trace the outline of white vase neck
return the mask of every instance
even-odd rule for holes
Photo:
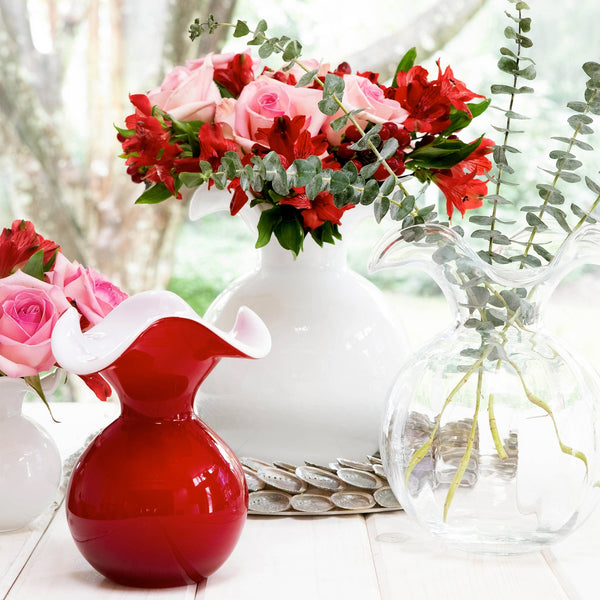
[[[0,379],[0,419],[3,419],[18,416],[22,413],[22,406],[25,395],[29,388],[22,378],[14,378],[3,376]]]
[[[258,258],[258,268],[295,270],[308,269],[323,269],[340,270],[346,268],[347,262],[347,253],[345,244],[337,239],[335,244],[324,243],[322,248],[313,239],[307,238],[304,243],[304,248],[295,259],[292,252],[281,247],[276,239],[272,239],[265,247],[259,249]]]

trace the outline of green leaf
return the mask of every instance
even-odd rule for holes
[[[318,74],[318,69],[315,69],[305,73],[297,82],[295,87],[303,87],[312,84],[313,81]]]
[[[389,210],[390,204],[389,198],[380,196],[375,200],[374,207],[374,215],[377,223],[380,223]]]
[[[164,183],[160,182],[160,183],[153,185],[145,190],[138,198],[135,203],[138,204],[154,204],[159,203],[169,198],[173,195],[169,190]]]
[[[587,109],[587,103],[579,101],[568,102],[567,107],[579,113],[584,113]]]
[[[490,87],[492,94],[526,94],[533,93],[534,89],[527,86],[523,86],[519,88],[514,87],[506,85],[495,84]]]
[[[338,170],[333,172],[329,185],[329,191],[333,194],[338,194],[346,190],[350,184],[350,177],[348,173],[342,170]]]
[[[301,55],[302,49],[302,45],[296,40],[290,40],[287,44],[283,53],[282,59],[286,62],[296,59]]]
[[[585,73],[592,79],[600,79],[600,64],[595,62],[586,62],[582,67]]]
[[[341,98],[344,92],[345,84],[343,78],[337,75],[332,74],[328,73],[325,78],[323,89],[323,97],[329,97],[334,95],[334,94]]]
[[[261,212],[261,213],[257,227],[258,231],[258,238],[255,247],[260,248],[266,246],[270,240],[275,226],[281,222],[282,218],[278,206],[270,209]]]
[[[558,169],[566,170],[569,171],[573,171],[581,167],[584,164],[580,161],[575,159],[567,158],[561,158],[556,161],[556,165]]]
[[[482,101],[475,103],[466,103],[471,113],[474,118],[479,116],[488,109],[491,103],[491,99],[486,99]]]
[[[581,177],[575,173],[560,171],[552,171],[545,169],[540,169],[547,173],[556,178],[560,178],[568,183],[576,183],[580,181]]]
[[[553,256],[551,253],[542,246],[538,244],[533,244],[533,250],[540,256],[549,262],[552,260]]]
[[[491,240],[494,244],[505,245],[510,245],[510,239],[505,236],[498,231],[494,230],[480,229],[472,232],[471,238]]]
[[[596,195],[600,195],[600,186],[597,184],[590,178],[586,176],[585,179],[586,186]]]
[[[338,131],[344,127],[347,123],[350,118],[355,116],[355,115],[364,111],[363,107],[358,109],[355,109],[348,112],[337,118],[330,123],[331,128],[335,131]]]
[[[417,57],[417,52],[415,47],[413,47],[407,51],[398,64],[393,77],[392,82],[392,87],[397,87],[397,77],[398,73],[403,72],[407,72],[413,67]]]
[[[324,98],[318,102],[319,111],[328,116],[332,116],[336,114],[340,107],[334,99],[330,97]]]
[[[535,188],[539,190],[538,193],[541,198],[553,204],[559,205],[564,203],[564,197],[561,191],[554,187],[548,184],[537,184]]]
[[[312,178],[305,188],[305,192],[310,200],[314,200],[320,192],[324,191],[325,187],[325,184],[322,173],[319,173]]]
[[[412,167],[414,165],[426,168],[446,169],[454,166],[466,158],[480,145],[482,137],[469,144],[467,144],[459,140],[447,140],[443,139],[418,148],[412,151],[407,157],[407,163],[409,160]]]
[[[296,215],[295,218],[285,219],[283,220],[274,227],[274,233],[280,244],[283,248],[291,251],[296,257],[302,249],[304,238],[304,230]]]
[[[259,48],[258,52],[259,58],[265,59],[272,55],[276,47],[274,39],[270,39],[263,42]]]
[[[399,143],[397,139],[393,137],[389,137],[384,143],[383,146],[379,150],[380,155],[385,159],[390,158],[394,156],[399,146]]]
[[[305,159],[295,159],[293,165],[296,171],[295,178],[294,187],[305,187],[316,174],[317,170],[314,165],[309,160]]]
[[[558,150],[554,150],[549,153],[550,158],[555,159],[572,158],[576,157],[573,154],[565,151]]]
[[[377,181],[373,179],[371,179],[366,182],[362,195],[360,199],[360,203],[364,205],[368,205],[372,203],[379,194],[379,185]]]
[[[539,258],[531,255],[525,255],[521,254],[516,256],[511,257],[511,262],[517,262],[533,267],[540,267],[542,264]]]
[[[44,252],[43,250],[39,250],[30,257],[25,265],[21,270],[26,274],[43,281],[44,279],[44,266],[43,262]]]
[[[593,151],[593,146],[575,138],[557,137],[552,137],[552,139],[568,144],[572,144],[584,150],[589,151]]]
[[[115,125],[113,125],[119,134],[126,138],[129,138],[135,135],[135,129],[129,129],[121,128]]]
[[[179,174],[179,179],[183,185],[190,189],[198,187],[206,183],[207,179],[203,174],[183,172]]]
[[[526,215],[526,220],[529,225],[536,228],[539,231],[543,231],[549,228],[547,226],[537,215],[529,211]]]
[[[592,215],[574,203],[572,203],[570,207],[574,215],[581,219],[585,219],[589,223],[596,223],[597,219]]]
[[[356,142],[350,146],[350,149],[357,151],[361,151],[369,149],[371,144],[376,147],[380,144],[380,138],[378,134],[381,130],[382,126],[379,124],[373,127],[363,136]]]
[[[551,215],[565,232],[570,233],[571,229],[566,219],[566,213],[562,210],[554,206],[546,205],[545,208],[545,212]]]
[[[246,22],[241,20],[238,20],[235,28],[233,33],[233,37],[236,38],[244,37],[250,33],[250,30]]]
[[[385,180],[381,186],[379,192],[380,196],[388,196],[393,190],[396,184],[396,175],[389,175]]]
[[[375,173],[378,169],[380,165],[380,161],[374,161],[374,162],[364,165],[361,169],[360,173],[363,178],[368,179],[372,178]]]
[[[510,263],[510,260],[502,255],[495,252],[489,251],[485,251],[481,250],[477,253],[483,260],[489,264],[492,264],[492,262],[496,262],[499,264],[506,264]]]

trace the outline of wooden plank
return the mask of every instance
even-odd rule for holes
[[[565,600],[569,598],[540,552],[516,556],[501,556],[470,554],[444,548],[438,541],[429,536],[404,512],[373,514],[367,518],[367,522],[382,599],[391,600],[399,597],[444,600],[468,599],[505,600],[527,600],[542,598],[546,600]]]
[[[65,511],[61,508],[7,596],[5,600],[63,600],[67,599],[88,600],[135,600],[140,599],[163,600],[194,600],[196,593],[196,585],[158,590],[139,589],[121,586],[108,580],[94,570],[78,551],[70,535],[66,521]]]
[[[571,598],[579,600],[597,600],[600,596],[598,577],[598,572],[600,565],[600,508],[597,508],[587,521],[562,542],[551,547],[543,553],[549,565]]]
[[[203,600],[264,600],[268,598],[279,598],[287,600],[326,600],[343,599],[380,600],[365,522],[361,515],[333,517],[250,517],[239,543],[231,557],[219,571],[208,580],[205,590],[198,596]]]
[[[0,598],[4,599],[14,581],[22,570],[49,525],[59,505],[55,502],[47,511],[28,525],[15,531],[0,533]]]

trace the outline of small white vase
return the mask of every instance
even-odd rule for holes
[[[22,405],[26,392],[30,389],[22,378],[0,377],[0,531],[9,531],[22,527],[44,512],[55,498],[60,483],[62,468],[60,454],[56,444],[44,429],[22,414]]]
[[[377,451],[379,429],[385,399],[400,362],[408,353],[408,343],[384,296],[375,286],[348,267],[343,242],[320,247],[309,238],[297,259],[274,240],[258,251],[256,269],[234,282],[220,294],[206,312],[205,318],[219,328],[229,329],[241,304],[250,307],[264,320],[272,336],[272,352],[260,361],[221,361],[205,381],[197,397],[196,409],[200,417],[228,443],[238,456],[300,464],[307,460],[325,464],[339,458],[363,458]]]

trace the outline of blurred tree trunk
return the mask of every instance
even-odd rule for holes
[[[146,289],[166,286],[170,275],[175,236],[186,210],[183,202],[169,201],[159,206],[135,206],[134,201],[140,191],[140,185],[134,185],[126,174],[113,124],[120,125],[132,109],[126,93],[142,92],[159,84],[166,70],[202,53],[218,49],[223,39],[207,35],[202,48],[186,39],[188,27],[195,17],[205,18],[212,11],[219,20],[230,21],[237,0],[199,0],[154,0],[150,11],[146,0],[88,0],[80,3],[55,0],[38,0],[32,10],[30,3],[0,0],[0,113],[5,124],[0,135],[2,146],[10,149],[10,155],[0,156],[0,164],[5,175],[0,190],[10,194],[12,215],[32,219],[39,231],[61,244],[66,256],[102,271],[131,293]],[[46,11],[50,47],[42,50],[33,38],[29,10]],[[84,60],[85,79],[74,81],[69,69],[72,62]]]
[[[450,41],[483,6],[487,0],[440,0],[414,20],[404,25],[393,34],[382,38],[368,47],[359,49],[354,55],[349,56],[346,60],[352,67],[354,71],[371,71],[380,72],[383,81],[393,76],[399,60],[412,46],[416,48],[419,62],[429,57]]]

